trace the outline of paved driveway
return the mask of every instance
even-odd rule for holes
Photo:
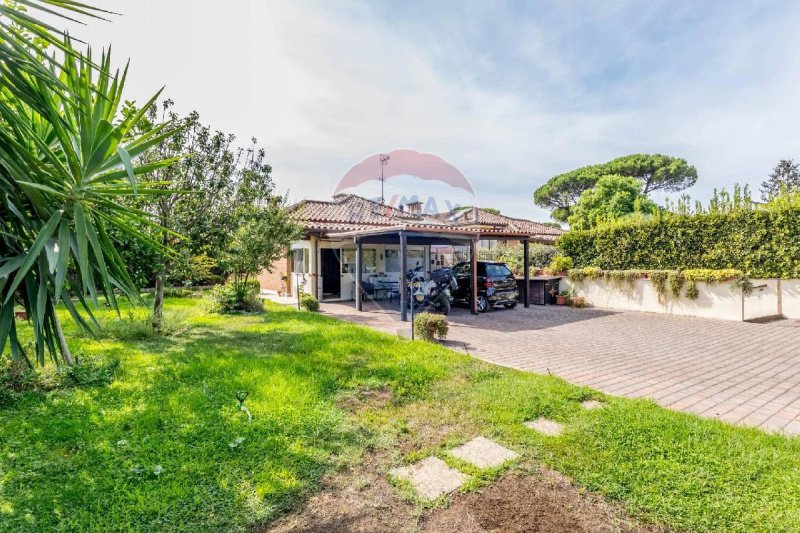
[[[651,398],[662,406],[768,430],[800,435],[800,323],[788,321],[766,324],[755,324],[654,314],[591,309],[582,310],[551,306],[533,306],[529,309],[495,310],[485,315],[474,316],[462,308],[451,313],[449,341],[473,355],[489,362],[539,373],[550,372],[574,383],[588,386],[613,395]],[[393,333],[409,328],[398,320],[397,313],[365,305],[368,312],[358,313],[350,304],[322,304],[323,312]]]

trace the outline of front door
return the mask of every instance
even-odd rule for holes
[[[324,248],[320,250],[321,254],[322,288],[322,299],[338,299],[341,295],[341,284],[340,263],[339,250]]]

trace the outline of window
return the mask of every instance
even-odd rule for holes
[[[407,249],[406,257],[408,270],[413,270],[418,266],[417,263],[424,269],[428,268],[425,263],[425,249]],[[401,270],[400,252],[397,250],[387,249],[385,252],[385,268],[386,272],[400,272]],[[365,264],[366,262],[366,255],[365,257]]]
[[[468,263],[460,263],[453,268],[453,274],[457,277],[467,277],[470,275],[471,265]]]
[[[387,249],[385,252],[385,268],[386,272],[400,272],[401,267],[400,262],[400,255],[398,250]]]
[[[293,272],[298,273],[309,273],[309,250],[305,248],[298,248],[293,250],[293,257],[294,263],[293,268]]]
[[[511,271],[505,265],[499,264],[486,264],[486,275],[489,277],[501,277],[508,276],[512,275]]]
[[[362,263],[363,261],[362,270],[365,273],[377,273],[377,250],[373,249],[363,249],[362,254]]]
[[[342,273],[355,273],[355,265],[356,249],[341,249],[341,263]]]
[[[412,270],[416,268],[417,266],[421,266],[423,270],[426,270],[427,268],[425,264],[424,259],[425,254],[424,249],[408,249],[406,257],[407,257],[407,265],[408,269]]]
[[[362,249],[362,273],[375,273],[377,270],[377,251],[374,249]],[[356,269],[356,249],[341,249],[342,265],[342,273],[355,273]]]

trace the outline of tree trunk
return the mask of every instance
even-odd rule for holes
[[[156,278],[154,303],[152,321],[152,326],[155,331],[161,331],[163,324],[163,307],[164,295],[165,265],[162,265],[157,274]]]
[[[156,276],[154,306],[153,305],[152,327],[157,332],[161,332],[163,325],[163,313],[164,291],[165,282],[167,271],[167,257],[163,257],[162,261]],[[162,210],[160,223],[163,228],[167,228],[168,217],[162,206]],[[167,231],[162,231],[162,243],[166,248],[169,243],[169,237]]]
[[[53,310],[54,323],[59,344],[62,354],[63,359],[67,365],[73,365],[74,362],[72,357],[64,335],[60,320],[59,321],[58,314],[54,308]]]

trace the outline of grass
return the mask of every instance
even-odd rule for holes
[[[323,474],[357,461],[371,445],[394,450],[399,442],[411,443],[409,453],[393,455],[394,464],[407,463],[431,453],[447,458],[443,451],[480,433],[520,452],[524,461],[544,464],[568,475],[587,488],[623,502],[630,513],[650,522],[696,531],[800,531],[800,441],[664,410],[649,402],[609,398],[558,379],[490,366],[432,344],[406,341],[314,314],[268,304],[268,313],[257,316],[209,316],[197,299],[168,299],[167,311],[182,322],[174,337],[159,338],[142,331],[143,310],[125,317],[130,323],[96,340],[71,333],[70,341],[75,350],[98,358],[120,358],[123,366],[111,385],[25,393],[13,405],[0,409],[0,531],[234,531],[270,521],[314,490]],[[349,412],[342,408],[342,399],[360,390],[391,390],[391,400]],[[568,424],[561,437],[544,437],[524,428],[520,422],[544,415]],[[585,411],[578,404],[589,397],[608,401],[605,409]],[[245,390],[252,423],[237,407],[236,392]],[[469,491],[491,480],[494,472],[472,481]]]

